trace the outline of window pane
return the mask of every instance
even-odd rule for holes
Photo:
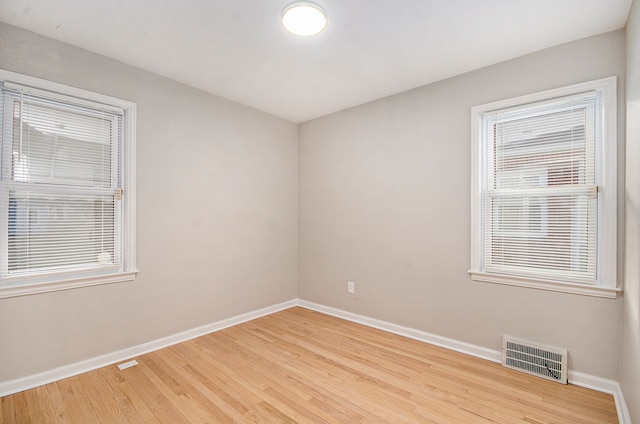
[[[596,281],[596,248],[597,200],[595,195],[594,132],[588,128],[594,108],[582,99],[579,104],[561,102],[550,105],[525,105],[504,112],[493,112],[487,115],[486,154],[487,159],[486,168],[484,265],[486,271],[573,281]]]
[[[494,228],[487,249],[488,267],[507,267],[530,268],[530,271],[547,269],[562,272],[576,273],[586,277],[595,278],[595,241],[596,229],[589,218],[589,214],[595,214],[597,200],[586,194],[539,197],[496,198],[491,200],[493,215],[500,217],[492,224],[499,228]],[[520,205],[525,204],[536,205],[526,210]]]
[[[116,121],[113,117],[99,112],[83,111],[27,101],[13,100],[12,179],[12,181],[97,187],[111,187],[113,182],[111,173],[112,155],[112,135]]]
[[[494,199],[492,203],[493,233],[497,236],[524,237],[545,237],[548,232],[548,202],[546,197],[538,196],[515,196],[508,198],[502,198]]]
[[[529,117],[494,123],[494,155],[495,189],[512,188],[527,188],[547,185],[580,184],[593,184],[594,173],[587,173],[587,142],[585,128],[587,110],[583,107],[541,116]],[[544,180],[537,177],[544,176]]]
[[[57,195],[29,192],[25,193],[9,191],[8,265],[8,275],[103,266],[116,263],[119,256],[114,241],[114,236],[117,224],[114,213],[115,207],[113,195]]]

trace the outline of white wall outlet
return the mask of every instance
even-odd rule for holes
[[[353,294],[355,293],[355,282],[349,281],[348,284],[348,293]]]

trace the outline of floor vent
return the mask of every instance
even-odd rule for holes
[[[567,384],[567,350],[562,348],[546,346],[515,338],[503,336],[502,362],[503,366],[554,381],[564,384]]]

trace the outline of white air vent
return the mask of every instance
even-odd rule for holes
[[[562,348],[553,347],[542,345],[519,339],[510,337],[505,335],[503,338],[502,361],[503,366],[541,377],[564,384],[567,384],[567,350]]]

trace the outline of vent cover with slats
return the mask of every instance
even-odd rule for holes
[[[538,344],[523,340],[514,338],[507,336],[503,336],[502,362],[503,366],[561,383],[566,385],[567,381],[567,350],[563,348],[552,347]]]

